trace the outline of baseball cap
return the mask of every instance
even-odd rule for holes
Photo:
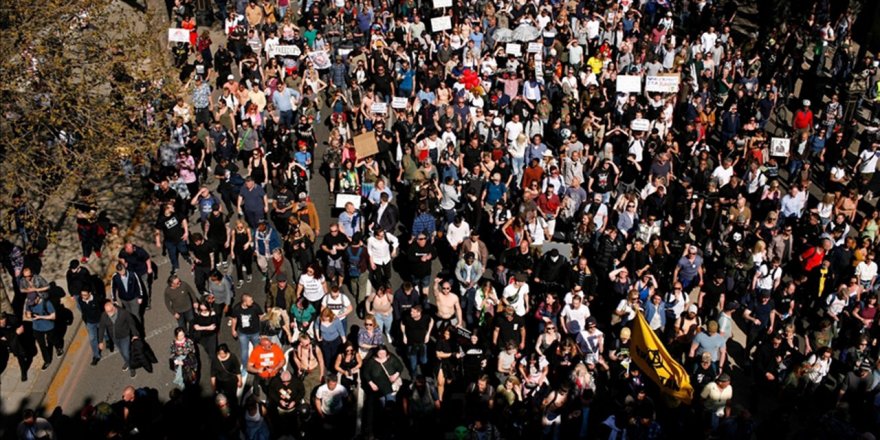
[[[282,273],[276,276],[276,281],[279,282],[285,282],[287,281],[287,277],[286,274]]]

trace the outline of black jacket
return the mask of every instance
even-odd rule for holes
[[[115,341],[133,337],[134,336],[139,336],[135,319],[129,312],[121,308],[117,308],[117,319],[114,323],[106,312],[101,315],[99,327],[99,335],[108,334]]]
[[[143,368],[148,372],[152,373],[153,369],[153,364],[157,363],[158,361],[154,353],[149,345],[141,337],[132,341],[131,345],[130,368],[134,369],[139,368]]]
[[[118,273],[113,275],[112,282],[112,296],[114,300],[122,300],[129,301],[140,298],[145,298],[144,289],[139,277],[133,271],[129,271],[128,276],[127,283],[123,283],[121,276]]]

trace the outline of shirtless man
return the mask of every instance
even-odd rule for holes
[[[436,328],[441,329],[448,325],[460,326],[463,322],[462,317],[462,309],[460,303],[459,297],[451,292],[452,286],[450,282],[435,277],[433,289],[437,308],[436,314],[437,320],[437,324]]]
[[[323,356],[318,345],[313,346],[312,341],[308,334],[304,332],[300,334],[299,342],[294,349],[292,355],[296,368],[296,372],[305,383],[307,377],[311,376],[319,380],[324,376],[324,369]]]

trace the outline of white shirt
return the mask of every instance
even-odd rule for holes
[[[567,319],[567,322],[577,322],[578,326],[577,328],[581,330],[585,329],[585,323],[586,319],[590,317],[590,311],[588,306],[581,304],[579,308],[575,308],[570,305],[566,305],[561,312],[561,316]]]
[[[877,276],[878,271],[878,267],[877,263],[873,261],[869,263],[862,261],[857,265],[855,273],[859,278],[860,281],[866,282],[870,282],[873,278]]]
[[[323,279],[317,279],[303,272],[299,279],[299,284],[303,285],[303,296],[311,302],[316,302],[321,300],[325,294],[323,286]]]
[[[468,222],[462,221],[460,226],[456,226],[454,222],[450,223],[447,229],[447,239],[451,246],[455,247],[461,244],[466,238],[470,236],[471,230]]]
[[[876,171],[878,159],[878,153],[871,149],[863,150],[859,155],[860,160],[862,161],[860,167],[860,172],[864,174],[868,174],[873,173]]]
[[[370,237],[367,241],[367,250],[374,264],[383,265],[390,263],[392,259],[392,245],[394,250],[398,247],[399,243],[398,239],[392,234],[386,231],[384,234],[384,239],[379,239],[374,236]]]
[[[327,384],[321,385],[316,392],[316,398],[321,401],[321,409],[324,414],[331,415],[335,414],[342,410],[345,399],[348,395],[348,392],[342,384],[337,383],[335,388],[332,391]]]
[[[727,184],[730,180],[734,173],[734,170],[732,166],[726,169],[722,166],[719,165],[713,172],[711,177],[717,181],[719,188]]]
[[[502,294],[503,298],[507,300],[514,309],[514,312],[521,317],[526,314],[526,309],[525,298],[529,292],[529,287],[527,283],[523,283],[521,287],[517,287],[516,283],[511,283],[505,287]]]
[[[519,134],[523,132],[524,128],[521,122],[508,121],[505,125],[505,129],[507,132],[507,138],[509,143],[514,143]]]

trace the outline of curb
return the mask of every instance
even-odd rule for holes
[[[64,360],[70,360],[66,362],[62,362],[55,372],[43,397],[36,406],[50,411],[60,406],[63,412],[68,400],[64,397],[64,386],[70,383],[77,383],[82,375],[86,370],[85,365],[88,361],[87,356],[83,356],[90,347],[83,342],[88,338],[87,332],[82,324],[82,319],[78,318],[70,329],[73,335],[65,352]],[[133,236],[135,231],[142,223],[142,219],[150,205],[146,198],[139,204],[123,237],[126,240]],[[107,264],[106,272],[103,279],[105,287],[109,291],[112,278],[115,273],[115,264]],[[74,373],[72,382],[67,379]],[[112,261],[116,256],[106,256]]]

